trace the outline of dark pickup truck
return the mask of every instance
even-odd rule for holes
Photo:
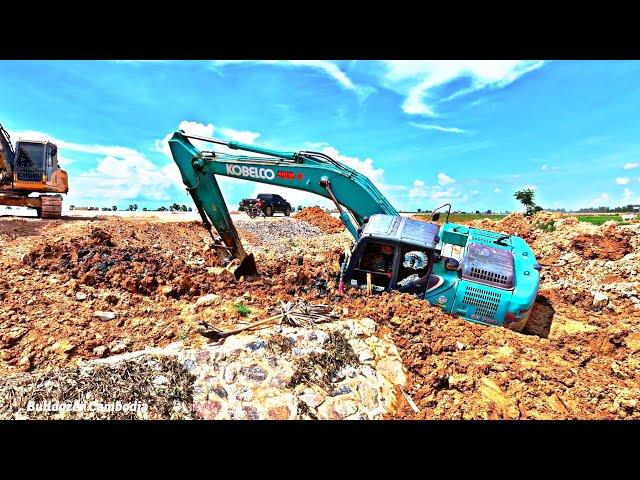
[[[239,205],[239,211],[245,211],[247,207],[251,206],[259,202],[258,208],[263,212],[265,216],[272,216],[276,212],[282,212],[285,216],[289,216],[292,210],[291,205],[287,201],[277,194],[258,194],[257,198],[249,199],[242,199]]]

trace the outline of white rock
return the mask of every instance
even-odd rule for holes
[[[111,349],[111,353],[116,354],[120,353],[126,350],[127,346],[126,344],[122,342],[117,342],[119,343],[114,344]]]
[[[108,349],[109,348],[103,345],[94,348],[93,351],[94,354],[100,357],[103,357]]]
[[[372,351],[369,348],[361,350],[358,354],[358,357],[360,362],[364,362],[369,361],[374,359],[374,355]]]
[[[207,306],[213,304],[218,304],[220,300],[220,296],[215,294],[208,294],[206,295],[199,297],[195,303],[195,307]]]
[[[312,408],[316,408],[324,402],[324,398],[312,389],[308,388],[300,395],[299,399]]]
[[[603,306],[607,304],[609,300],[608,296],[604,294],[601,292],[596,292],[594,295],[593,302],[593,306]]]
[[[115,319],[117,315],[113,312],[97,311],[94,312],[94,317],[95,317],[103,321],[107,321]]]

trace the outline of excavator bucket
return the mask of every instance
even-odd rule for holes
[[[233,272],[236,278],[239,278],[243,276],[248,276],[257,275],[258,273],[255,261],[253,254],[248,254],[240,263],[239,265]]]

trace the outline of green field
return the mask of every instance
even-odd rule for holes
[[[505,215],[499,214],[487,214],[455,213],[451,213],[449,217],[449,222],[456,223],[464,223],[469,221],[481,219],[488,218],[492,220],[499,220],[505,217]],[[420,213],[422,214],[416,214],[417,217],[424,217],[428,219],[432,216],[430,213],[426,214]],[[446,212],[442,214],[438,223],[442,223],[446,218]]]
[[[601,225],[608,221],[615,220],[620,225],[626,225],[630,223],[623,221],[619,214],[610,215],[612,214],[605,214],[599,215],[595,215],[575,215],[579,221],[583,222],[587,222],[596,225]]]
[[[608,221],[614,220],[620,225],[628,225],[629,223],[622,220],[621,216],[618,214],[599,214],[587,215],[567,214],[566,216],[576,217],[581,222],[587,222],[598,226]],[[449,221],[455,223],[463,223],[475,220],[487,218],[494,220],[499,220],[505,217],[505,215],[499,214],[478,214],[466,213],[462,214],[458,213],[452,213],[449,218]],[[431,213],[420,213],[415,216],[426,218],[426,219],[430,218]],[[438,223],[442,223],[446,216],[444,213]]]

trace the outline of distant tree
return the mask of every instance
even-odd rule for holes
[[[485,214],[491,215],[492,213],[492,209],[491,211],[490,209],[486,211]]]
[[[112,206],[112,211],[117,211],[118,210],[117,206]]]
[[[102,211],[108,211],[111,210],[107,207],[102,207]]]
[[[420,208],[418,208],[417,211],[419,213],[423,210]]]
[[[529,188],[515,192],[514,197],[523,204],[526,210],[525,215],[530,216],[542,210],[542,207],[536,205],[534,200],[535,194],[534,190]]]
[[[476,209],[475,214],[480,214],[481,213],[478,209],[477,211]]]
[[[180,211],[185,212],[187,211],[187,206],[185,205],[181,205],[180,210]]]
[[[192,207],[188,207],[187,211],[188,209],[188,212],[190,212],[192,211]]]
[[[75,205],[70,205],[69,209],[72,210],[76,209],[75,208]]]
[[[147,207],[143,207],[143,211],[146,212],[148,211]]]

